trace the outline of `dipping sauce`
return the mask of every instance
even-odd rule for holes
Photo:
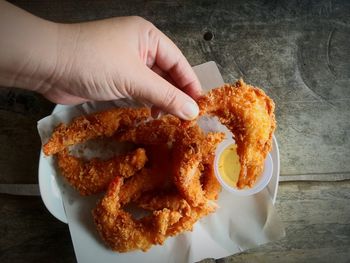
[[[219,158],[218,166],[220,175],[223,180],[229,185],[232,187],[236,187],[239,176],[240,170],[240,165],[239,158],[236,151],[237,145],[235,144],[231,144],[225,148],[222,152]]]

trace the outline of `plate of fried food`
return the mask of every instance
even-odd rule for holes
[[[276,126],[273,101],[260,89],[247,84],[240,80],[233,84],[227,84],[211,90],[197,101],[200,109],[200,120],[184,121],[167,114],[153,120],[148,107],[138,107],[127,101],[112,103],[85,104],[75,107],[58,106],[52,115],[39,122],[38,127],[43,145],[39,168],[39,180],[41,195],[46,206],[53,215],[63,222],[68,222],[78,262],[95,262],[99,260],[106,262],[133,262],[141,260],[147,262],[194,262],[208,257],[220,258],[278,238],[284,235],[284,231],[273,205],[276,196],[279,170],[278,145],[273,135]],[[274,173],[270,182],[262,191],[252,196],[235,196],[222,188],[215,172],[214,162],[217,146],[232,136],[237,147],[236,151],[240,164],[236,187],[241,190],[252,188],[261,174],[267,171]],[[265,169],[267,156],[270,162],[271,169]],[[213,121],[220,124],[212,125]]]

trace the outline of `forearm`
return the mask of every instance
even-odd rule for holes
[[[29,89],[33,90],[44,89],[48,78],[53,74],[57,60],[57,34],[58,28],[57,24],[36,17],[4,1],[0,1],[0,86],[17,87]]]

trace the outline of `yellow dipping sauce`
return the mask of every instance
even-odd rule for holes
[[[220,175],[223,180],[229,185],[232,187],[236,187],[237,182],[239,177],[240,169],[240,165],[239,158],[236,151],[237,145],[235,144],[231,144],[223,150],[219,158],[218,166]]]

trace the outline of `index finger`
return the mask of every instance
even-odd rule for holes
[[[161,70],[169,75],[175,83],[177,87],[192,97],[192,98],[197,99],[202,93],[202,89],[199,81],[192,68],[187,60],[180,50],[165,34],[158,30],[158,34],[157,35],[158,39],[155,51],[155,63]]]

